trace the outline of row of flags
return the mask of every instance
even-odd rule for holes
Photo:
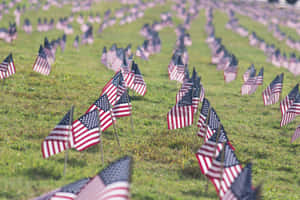
[[[243,27],[243,26],[239,24],[238,18],[235,17],[235,13],[234,11],[230,9],[228,13],[229,17],[229,21],[227,23],[225,27],[228,29],[229,29],[235,32],[241,36],[242,37],[247,37],[249,33],[249,32],[246,27]]]
[[[116,118],[130,116],[132,108],[126,85],[121,71],[118,71],[111,80],[109,80],[102,90],[100,96],[88,109],[85,114],[78,118],[77,120],[73,121],[73,108],[68,112],[61,121],[44,140],[42,144],[42,149],[43,157],[47,158],[70,148],[74,148],[79,151],[82,151],[100,142],[101,133],[115,123]],[[134,85],[133,89],[139,93],[141,84],[146,85],[144,82],[141,74],[134,72],[139,72],[138,66],[134,63],[133,72],[135,76],[141,77],[142,78],[134,78]]]
[[[224,76],[224,80],[227,84],[228,83],[236,79],[238,71],[238,60],[235,55],[230,53],[222,43],[221,38],[216,38],[215,35],[215,29],[212,21],[213,19],[213,11],[211,8],[207,9],[206,10],[206,14],[207,22],[205,28],[205,30],[208,35],[206,41],[208,44],[211,50],[212,54],[212,63],[217,65],[217,70],[223,70]]]
[[[203,144],[196,153],[196,157],[198,161],[201,173],[205,175],[212,183],[214,185],[220,199],[223,200],[228,200],[257,199],[260,195],[260,186],[256,188],[252,187],[251,167],[252,167],[251,163],[248,164],[243,168],[235,153],[235,149],[230,142],[226,132],[215,110],[211,105],[208,99],[204,98],[199,118],[197,125],[199,129],[197,135],[204,140]]]
[[[257,75],[256,74],[256,70],[253,64],[252,64],[243,75],[243,80],[244,82],[241,88],[241,94],[244,95],[250,95],[254,93],[258,87],[259,85],[263,85],[264,68],[262,67]]]
[[[32,199],[33,200],[88,200],[126,200],[130,199],[130,187],[132,171],[133,159],[129,156],[124,156],[110,164],[93,177],[88,178],[84,178],[64,186],[51,191],[46,194],[40,196]]]

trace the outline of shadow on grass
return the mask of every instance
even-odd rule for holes
[[[15,198],[15,195],[10,192],[7,192],[3,191],[1,192],[0,193],[0,199],[3,199],[1,198],[6,199],[11,199]]]
[[[178,172],[181,176],[182,179],[189,179],[206,180],[205,176],[203,175],[202,174],[198,166],[188,166],[183,169],[179,170],[179,172]]]
[[[57,180],[61,178],[61,174],[59,174],[52,169],[46,168],[42,166],[38,167],[31,168],[29,169],[24,171],[24,175],[28,176],[31,179],[36,180],[45,179],[50,180],[48,179],[53,179]]]
[[[133,194],[132,197],[136,199],[150,200],[154,200],[154,198],[150,196],[146,195],[138,194]]]
[[[217,195],[213,193],[209,192],[204,192],[203,190],[205,189],[201,189],[197,190],[193,189],[193,190],[186,191],[182,191],[182,194],[185,195],[193,196],[195,197],[199,197],[200,199],[205,197],[206,198],[211,198],[216,199],[217,197]]]
[[[70,158],[69,156],[67,163],[67,165],[74,167],[85,167],[87,164],[86,160],[80,160],[76,158]],[[65,160],[64,158],[61,158],[57,160],[58,162],[64,164]]]

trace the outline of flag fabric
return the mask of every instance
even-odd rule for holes
[[[108,99],[110,104],[113,106],[118,100],[122,94],[126,89],[123,82],[123,77],[121,71],[118,71],[114,76],[104,87],[100,96],[104,95],[102,94],[107,94]]]
[[[210,107],[210,102],[205,98],[204,97],[203,101],[199,117],[197,124],[198,127],[201,128],[205,125],[205,123]]]
[[[32,199],[33,200],[75,200],[77,196],[77,195],[81,190],[90,180],[90,178],[85,178],[83,179],[82,179],[67,185],[55,190],[36,198]]]
[[[270,84],[263,92],[262,94],[263,100],[265,106],[268,105],[274,104],[278,101],[279,101],[283,85],[283,73],[278,76],[275,77],[275,78]]]
[[[51,67],[47,60],[47,57],[45,52],[42,46],[40,46],[39,52],[37,57],[33,66],[33,71],[35,71],[44,75],[49,75],[50,71],[51,71]]]
[[[73,122],[72,127],[72,132],[74,140],[74,146],[76,150],[81,151],[82,151],[93,145],[94,145],[100,142],[99,121],[98,113],[97,109],[87,113],[83,115],[77,120]]]
[[[135,75],[134,72],[130,71],[128,66],[124,66],[124,64],[122,68],[121,66],[121,70],[124,78],[125,83],[127,88],[133,88],[134,84]],[[132,66],[135,65],[134,60],[132,63]]]
[[[63,118],[59,123],[50,133],[45,139],[42,144],[42,153],[44,158],[47,158],[63,151],[74,146],[73,142],[72,133],[73,112],[72,108]]]
[[[295,141],[299,136],[300,138],[300,126],[299,124],[295,131],[292,137],[291,142],[291,143]]]
[[[294,120],[295,117],[300,114],[300,94],[298,93],[295,98],[295,99],[283,116],[281,121],[280,125],[283,126],[289,123]]]
[[[187,126],[191,126],[193,123],[193,116],[192,97],[192,90],[189,90],[183,98],[169,111],[167,115],[168,129],[173,130],[173,129],[182,128]]]
[[[132,71],[134,74],[134,82],[132,87],[130,88],[132,89],[139,94],[143,96],[144,96],[147,90],[146,85],[146,84],[140,71],[137,64],[134,64],[132,67]]]
[[[252,75],[253,71],[256,71],[254,66],[252,63],[251,65],[243,75],[243,79],[245,83],[248,79],[251,73]]]
[[[176,103],[180,101],[185,94],[192,88],[193,84],[194,83],[190,80],[183,82],[181,87],[176,95]]]
[[[86,113],[88,113],[96,109],[99,111],[99,115],[100,125],[101,131],[103,132],[113,124],[114,119],[112,116],[112,112],[110,104],[108,99],[107,94],[105,94],[101,96],[90,106]]]
[[[239,161],[230,146],[226,144],[227,145],[221,150],[225,152],[220,152],[217,158],[213,162],[214,168],[210,168],[212,169],[210,175],[207,175],[211,178],[210,179],[214,185],[221,199],[226,193],[230,188],[235,179],[238,177],[242,170],[242,168]],[[224,161],[222,158],[224,154]],[[217,173],[220,172],[219,174]]]
[[[298,95],[299,91],[299,84],[297,84],[289,93],[280,103],[281,115],[281,124],[284,124],[285,123],[284,120],[285,119],[284,116],[285,115],[287,110],[288,110],[295,100],[297,95]]]
[[[76,200],[128,200],[130,196],[129,191],[130,187],[131,175],[132,157],[126,156],[109,165],[108,167],[103,170],[89,181],[79,193],[76,198]]]
[[[204,139],[205,141],[209,139],[217,130],[221,123],[219,117],[217,115],[216,111],[211,106],[210,114],[207,122],[200,129],[198,133],[198,136],[202,137],[206,137]]]
[[[244,95],[249,95],[255,92],[257,88],[256,79],[257,79],[256,74],[256,70],[254,69],[253,71],[252,69],[247,79],[244,83],[242,87],[241,88],[241,94]]]
[[[253,164],[249,163],[242,170],[242,171],[236,179],[235,179],[230,188],[223,197],[222,200],[255,200],[256,198],[256,189],[253,189],[252,182],[252,165]]]
[[[263,83],[264,72],[264,68],[262,67],[260,70],[260,71],[257,77],[256,78],[256,85],[262,85]]]
[[[16,71],[13,59],[11,52],[0,65],[0,79],[3,79],[8,77],[16,73]]]
[[[120,118],[118,117],[123,117],[130,116],[131,114],[132,109],[132,105],[131,105],[129,96],[127,92],[124,92],[120,99],[118,101],[114,106],[112,109],[113,115],[115,117]]]

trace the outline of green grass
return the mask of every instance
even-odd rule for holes
[[[0,199],[28,199],[82,178],[92,176],[111,162],[123,155],[132,155],[134,159],[133,181],[131,189],[132,199],[216,199],[217,197],[213,184],[209,183],[208,193],[204,192],[207,181],[200,171],[194,152],[201,146],[202,142],[196,135],[196,126],[173,131],[167,129],[166,114],[175,103],[175,96],[178,90],[179,84],[168,80],[167,68],[176,40],[174,29],[166,28],[161,31],[162,48],[161,53],[151,56],[149,62],[135,58],[144,76],[148,90],[145,97],[135,97],[132,102],[133,108],[134,133],[132,133],[129,118],[121,118],[117,123],[122,152],[120,152],[111,127],[103,135],[105,158],[105,166],[101,164],[99,146],[95,146],[83,152],[70,151],[66,178],[62,177],[64,162],[64,153],[54,156],[46,160],[42,158],[41,143],[70,107],[75,104],[75,119],[82,115],[97,98],[106,82],[112,77],[113,73],[100,63],[100,57],[103,46],[109,47],[116,42],[121,48],[131,43],[134,51],[145,39],[138,33],[144,23],[149,23],[159,19],[159,13],[170,10],[170,3],[147,10],[144,18],[125,26],[116,25],[105,30],[101,36],[96,36],[94,45],[88,46],[81,46],[78,52],[71,47],[75,34],[67,38],[67,45],[64,53],[57,51],[55,64],[50,75],[46,77],[32,71],[32,66],[40,44],[45,36],[51,39],[61,36],[63,32],[53,31],[28,35],[19,29],[17,40],[12,44],[7,44],[1,41],[0,53],[4,59],[9,52],[13,52],[17,74],[5,81],[5,86],[1,88],[0,121],[1,132],[0,137]],[[203,9],[200,14],[191,26],[190,32],[193,43],[188,49],[190,60],[190,71],[194,65],[201,77],[206,91],[206,96],[217,111],[236,150],[236,154],[243,165],[250,159],[253,163],[253,180],[255,184],[263,183],[263,192],[265,199],[283,199],[296,200],[300,198],[299,152],[300,142],[290,144],[290,140],[299,119],[284,128],[279,128],[280,116],[279,105],[264,107],[261,96],[262,86],[253,96],[241,96],[242,74],[252,62],[257,67],[265,67],[265,88],[278,73],[285,72],[283,96],[300,80],[285,70],[270,65],[261,51],[248,45],[248,40],[224,28],[228,19],[225,13],[215,12],[216,35],[221,37],[228,50],[235,54],[239,60],[239,74],[237,80],[228,84],[224,84],[222,72],[216,71],[215,66],[210,64],[210,52],[205,41],[206,35],[204,31],[205,19]],[[52,16],[56,19],[70,14],[70,7],[60,9],[54,8],[45,12],[33,12],[25,14],[35,26],[39,16]],[[259,36],[266,38],[270,36],[264,27],[248,19],[239,16],[242,25],[257,31]],[[93,11],[98,11],[102,14],[108,8],[118,8],[122,6],[115,1],[100,3],[92,7]],[[5,25],[13,16],[8,14],[0,24]],[[288,52],[288,47],[283,42],[275,42]],[[183,22],[176,18],[173,11],[173,18],[176,24]],[[77,34],[80,27],[74,26]],[[99,26],[94,26],[96,32]]]

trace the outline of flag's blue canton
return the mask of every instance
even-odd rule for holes
[[[58,125],[69,125],[70,123],[71,113],[71,109],[64,117],[60,122]],[[72,122],[73,122],[72,118],[71,121]]]
[[[102,95],[98,100],[95,100],[97,101],[93,104],[95,105],[100,109],[104,111],[105,112],[109,111],[110,109],[110,104],[108,99],[107,94]]]
[[[263,66],[260,70],[260,71],[258,75],[259,77],[263,77],[264,74],[264,70]]]
[[[124,92],[116,104],[120,104],[129,103],[130,101],[130,99],[127,93],[128,92]]]
[[[220,124],[220,120],[216,113],[217,112],[213,109],[215,108],[211,108],[210,117],[208,123],[208,124],[210,128],[211,129],[215,131],[217,131],[218,128]]]
[[[132,67],[135,67],[131,70],[135,73],[133,74],[137,74],[141,75],[141,73],[137,64],[136,64]]]
[[[252,77],[255,77],[256,73],[256,70],[252,64],[253,68],[251,67],[249,75],[250,79]]]
[[[191,89],[193,88],[189,89],[189,91],[185,93],[185,94],[182,98],[178,103],[179,106],[185,106],[192,105],[192,92],[193,90]]]
[[[204,98],[202,107],[201,108],[201,113],[206,116],[208,115],[208,110],[209,112],[210,105],[209,101],[205,98]]]
[[[12,62],[13,62],[13,57],[11,52],[9,55],[9,61]]]
[[[224,163],[223,161],[224,168],[228,168],[236,165],[239,165],[240,163],[236,156],[234,152],[228,144],[225,144],[225,149],[224,147],[222,151],[226,151],[224,153]],[[222,160],[222,156],[223,152],[221,153],[220,153],[216,159],[217,161],[221,162]]]
[[[131,161],[132,161],[131,157],[127,156],[126,157],[119,159],[121,160],[116,161],[99,173],[99,175],[106,186],[107,185],[112,184],[112,183],[121,181],[128,182],[130,181],[131,167]]]
[[[219,137],[217,132],[216,132],[208,139],[211,141],[216,142],[217,140],[217,135],[218,137],[218,143],[220,143],[227,142],[228,140],[227,134],[222,124],[221,123],[221,128],[219,133]]]
[[[78,119],[85,127],[89,129],[93,129],[99,127],[99,122],[97,114],[99,112],[96,110],[94,110],[82,116]]]
[[[239,175],[234,181],[231,186],[231,190],[234,195],[240,200],[251,200],[255,198],[251,198],[254,196],[254,191],[252,188],[252,180],[251,175],[252,169],[252,165],[250,162],[242,171]]]
[[[85,178],[67,185],[61,188],[60,192],[66,192],[76,194],[78,194],[81,190],[90,180],[90,178]]]
[[[44,47],[40,46],[39,51],[39,57],[41,57],[45,59],[47,58],[46,53],[45,53],[43,48]]]
[[[194,88],[193,97],[199,97],[201,89],[200,87],[202,86]]]
[[[105,46],[102,51],[102,53],[107,53],[107,50]],[[79,38],[78,37],[78,39],[79,39]]]
[[[119,72],[113,77],[112,82],[112,84],[117,87],[118,87],[118,86],[120,82],[121,76],[121,72]]]
[[[278,76],[278,74],[275,79],[271,82],[270,87],[271,88],[273,88],[276,84],[280,84],[281,83],[282,85],[283,79],[283,73]]]
[[[4,60],[3,62],[9,63],[10,61],[11,63],[12,56],[10,53]]]
[[[288,95],[288,96],[290,100],[294,100],[296,97],[299,91],[299,84],[297,84],[290,92]]]

